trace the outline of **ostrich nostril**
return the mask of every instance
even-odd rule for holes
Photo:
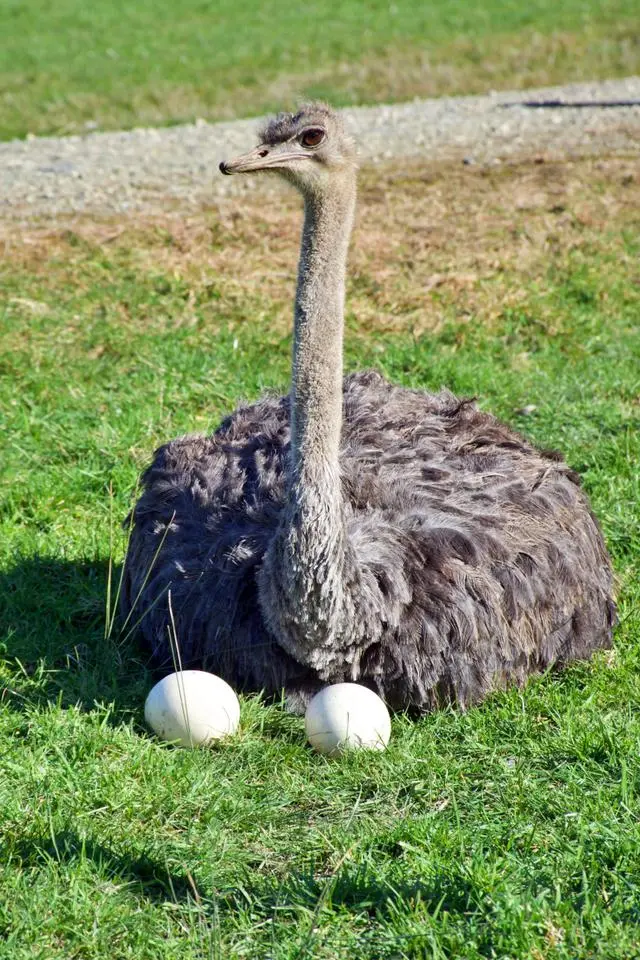
[[[269,150],[264,150],[259,152],[259,157],[262,158],[263,158],[268,155]]]

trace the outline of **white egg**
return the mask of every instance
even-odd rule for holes
[[[308,705],[305,716],[305,729],[308,740],[316,751],[326,754],[339,754],[349,749],[360,748],[383,750],[389,741],[391,730],[390,716],[385,703],[369,688],[353,683],[339,683],[324,688],[315,695]]]
[[[165,677],[154,686],[147,697],[145,705],[145,720],[160,738],[187,748],[207,743],[234,733],[238,726],[240,715],[239,701],[233,689],[222,679],[210,673],[196,670],[185,670]]]

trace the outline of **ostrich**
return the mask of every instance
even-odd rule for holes
[[[223,175],[271,171],[290,181],[304,196],[304,217],[295,306],[291,393],[237,408],[211,436],[185,436],[160,447],[142,479],[142,494],[130,518],[131,534],[125,567],[122,612],[138,621],[145,644],[160,669],[172,669],[170,631],[175,630],[183,665],[211,670],[239,689],[284,696],[289,709],[299,713],[322,685],[349,680],[370,686],[393,708],[422,713],[448,701],[464,707],[509,683],[523,683],[528,675],[609,647],[615,617],[610,563],[601,532],[577,477],[558,454],[541,451],[469,400],[391,385],[377,372],[341,373],[346,260],[356,198],[356,154],[337,114],[321,103],[270,120],[253,151],[220,165]]]

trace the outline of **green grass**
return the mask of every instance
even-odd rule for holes
[[[202,117],[217,118],[277,109],[301,96],[323,96],[339,104],[381,101],[447,93],[466,94],[490,89],[634,74],[640,69],[639,0],[531,0],[527,5],[510,0],[411,0],[332,3],[328,0],[302,4],[268,0],[257,3],[246,0],[94,0],[89,4],[74,0],[5,0],[0,9],[0,139],[36,134],[72,133],[86,130],[176,123]]]
[[[465,714],[447,709],[416,722],[397,716],[388,752],[327,761],[305,747],[301,720],[245,697],[239,738],[214,750],[182,752],[163,746],[145,732],[141,707],[150,679],[134,642],[104,637],[108,560],[123,558],[120,528],[139,469],[159,441],[184,431],[210,429],[239,399],[286,385],[290,344],[277,301],[240,272],[234,287],[208,258],[242,244],[242,223],[225,227],[214,211],[199,218],[210,246],[191,249],[177,227],[131,226],[115,239],[83,229],[49,236],[16,232],[4,247],[0,406],[4,449],[1,466],[0,636],[0,957],[15,960],[139,960],[209,958],[527,958],[553,960],[638,958],[640,809],[640,432],[639,233],[620,220],[622,185],[585,175],[595,194],[606,191],[608,224],[568,222],[569,242],[556,229],[545,237],[541,268],[481,272],[472,309],[439,288],[414,294],[442,319],[430,334],[381,331],[349,315],[347,367],[374,365],[398,382],[470,393],[543,445],[560,447],[582,474],[612,551],[619,580],[621,621],[613,655],[534,680],[524,690],[502,693]],[[286,210],[264,227],[257,204],[245,214],[251,227],[280,238],[288,222]],[[492,196],[521,174],[496,171],[486,193]],[[519,292],[517,306],[494,307],[510,284]],[[351,291],[366,314],[367,293],[357,275]],[[481,194],[481,173],[470,172],[469,198]],[[462,232],[472,228],[477,200],[470,198]],[[369,216],[364,217],[358,244],[370,243]],[[424,178],[421,194],[446,188]]]

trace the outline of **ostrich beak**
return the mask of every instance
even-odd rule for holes
[[[219,169],[222,174],[228,175],[251,172],[284,167],[291,161],[301,159],[307,159],[308,155],[301,150],[295,142],[285,142],[273,145],[261,144],[249,152],[228,161],[222,161],[219,165]]]

